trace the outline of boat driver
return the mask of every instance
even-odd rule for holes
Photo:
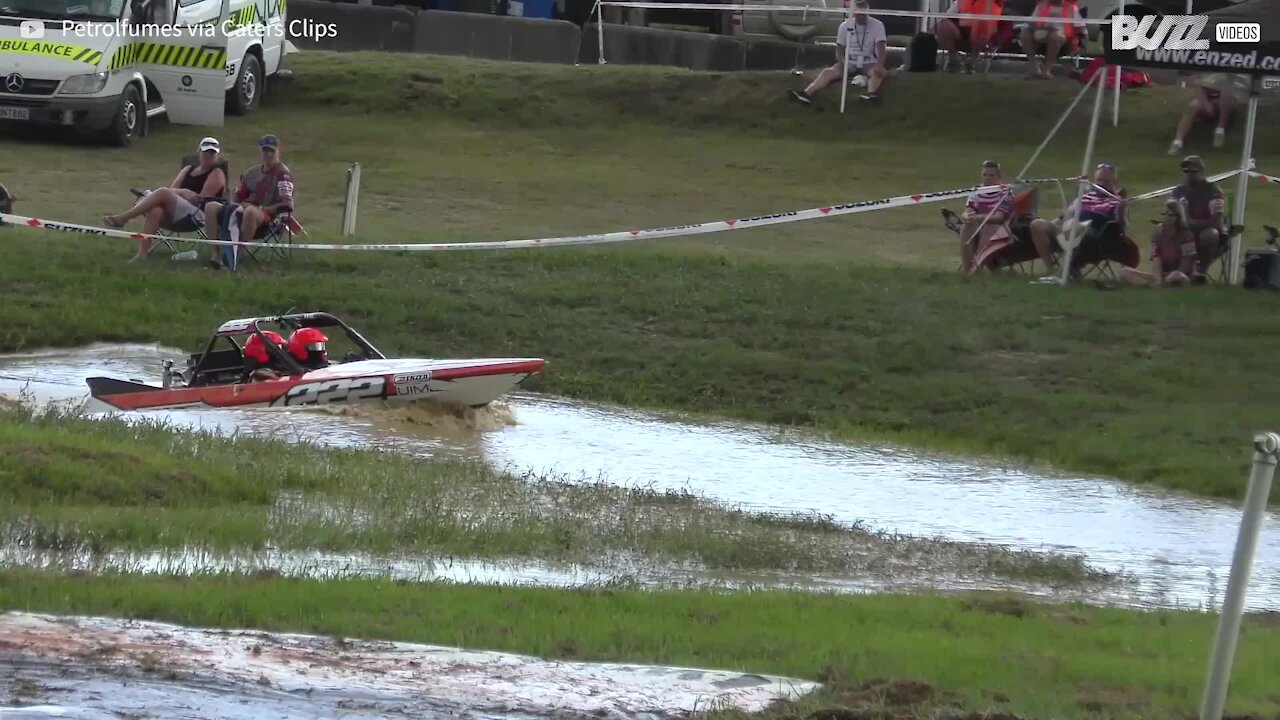
[[[285,348],[286,343],[283,337],[272,331],[263,330],[261,336],[256,333],[249,338],[244,347],[245,369],[241,382],[252,382],[274,380],[281,378],[279,362],[275,357],[271,355],[262,339],[264,337],[281,349]]]
[[[326,350],[328,338],[318,328],[307,327],[298,329],[292,333],[288,341],[288,351],[292,357],[307,370],[314,370],[328,367],[329,362]]]

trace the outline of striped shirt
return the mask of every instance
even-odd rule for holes
[[[1082,194],[1077,202],[1073,202],[1067,214],[1069,216],[1073,215],[1078,209],[1081,214],[1081,219],[1088,219],[1099,218],[1111,221],[1119,221],[1122,204],[1123,200],[1097,188],[1092,188]]]
[[[998,188],[994,189],[974,191],[967,197],[966,208],[979,215],[984,217],[993,212],[1002,212],[1007,219],[1012,213],[1014,206],[1011,190],[1007,188]]]

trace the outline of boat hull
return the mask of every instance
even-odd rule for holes
[[[429,402],[474,407],[486,405],[513,390],[522,382],[542,369],[546,361],[536,358],[432,361],[434,360],[372,360],[335,365],[300,376],[242,384],[166,388],[100,377],[86,379],[93,398],[119,410],[135,411],[156,409],[298,407],[365,402]]]

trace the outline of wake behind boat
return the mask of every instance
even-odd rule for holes
[[[341,319],[322,311],[227,321],[217,329],[203,351],[189,356],[186,371],[175,371],[171,360],[163,366],[160,386],[106,377],[86,378],[92,398],[124,411],[202,406],[212,408],[293,407],[370,401],[413,402],[428,401],[460,406],[482,407],[506,394],[546,365],[541,358],[390,359]],[[339,364],[328,360],[328,339],[322,328],[340,328],[354,348]],[[288,339],[261,325],[274,325],[291,333]]]

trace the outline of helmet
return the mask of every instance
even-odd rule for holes
[[[305,363],[311,360],[322,361],[327,364],[326,344],[328,339],[320,330],[310,327],[297,329],[290,337],[288,343],[288,352],[301,363]]]
[[[286,344],[283,337],[272,331],[262,331],[262,335],[255,334],[251,336],[244,346],[244,353],[245,357],[256,361],[263,364],[269,363],[270,356],[262,340],[262,336],[264,336],[273,343],[282,347]]]

